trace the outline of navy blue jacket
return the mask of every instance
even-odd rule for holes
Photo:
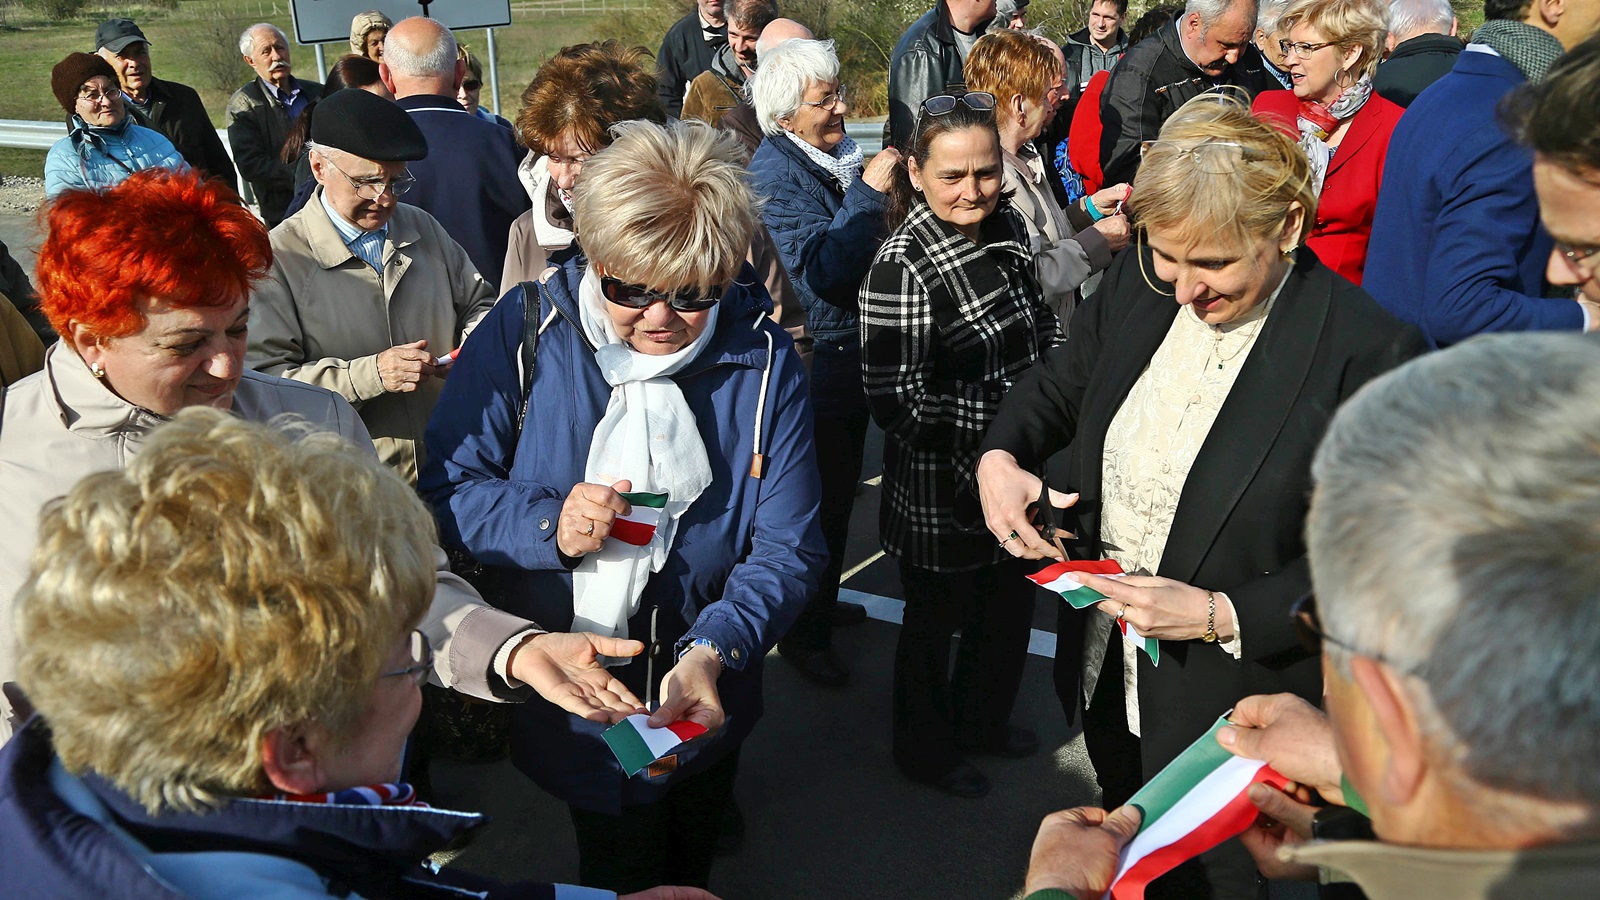
[[[767,136],[751,159],[750,169],[754,186],[767,199],[762,213],[807,316],[807,327],[815,338],[835,339],[858,332],[858,292],[878,247],[886,237],[885,196],[857,177],[847,192],[840,189],[836,179],[813,161],[788,136]]]
[[[517,167],[524,154],[511,130],[469,114],[454,98],[440,95],[414,95],[397,100],[423,132],[430,150],[426,158],[409,163],[409,171],[418,179],[414,188],[401,199],[430,213],[466,252],[484,279],[499,290],[511,224],[531,207],[531,200],[518,178]]]
[[[628,635],[657,647],[649,693],[659,699],[661,680],[689,640],[705,638],[717,645],[726,664],[717,686],[727,719],[723,728],[680,749],[676,773],[651,778],[643,771],[629,780],[599,736],[604,727],[536,699],[513,710],[513,762],[557,798],[582,808],[606,812],[653,801],[676,779],[702,771],[739,744],[760,716],[762,660],[815,592],[827,556],[817,520],[820,491],[805,374],[789,337],[767,318],[771,301],[748,265],[724,296],[712,339],[697,361],[674,377],[699,425],[714,479],[680,520],[667,564],[646,585]],[[582,260],[571,260],[540,291],[539,319],[551,321],[539,342],[524,428],[517,430],[522,391],[519,367],[525,299],[520,286],[506,293],[464,345],[426,431],[427,457],[418,488],[435,509],[444,543],[463,548],[490,568],[504,606],[556,631],[570,628],[573,615],[572,578],[553,540],[563,500],[583,478],[592,436],[612,393],[580,328],[576,302]],[[643,655],[613,671],[638,695],[645,699],[647,663]],[[750,474],[755,452],[767,457],[764,478]]]
[[[1363,285],[1395,317],[1419,327],[1433,348],[1450,345],[1482,332],[1583,328],[1583,315],[1577,302],[1540,297],[1552,242],[1541,225],[1532,176],[1532,152],[1518,145],[1497,122],[1496,108],[1502,98],[1526,80],[1513,64],[1474,45],[1461,53],[1453,70],[1417,96],[1393,131],[1372,227]]]
[[[199,900],[227,896],[346,896],[351,889],[368,898],[437,898],[484,897],[493,900],[546,900],[580,893],[543,884],[496,885],[463,873],[432,875],[420,865],[428,855],[466,838],[489,820],[477,814],[421,807],[373,807],[239,799],[206,814],[169,813],[154,817],[110,783],[92,773],[73,778],[57,762],[46,724],[37,716],[0,751],[0,897],[49,897],[55,900]]]

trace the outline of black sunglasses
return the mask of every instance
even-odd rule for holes
[[[929,97],[921,105],[922,110],[932,116],[943,116],[953,111],[958,103],[973,111],[986,112],[993,111],[996,106],[996,98],[992,93],[984,91],[972,91],[962,94],[942,94]]]
[[[480,80],[470,79],[463,82],[463,88],[468,91],[477,91],[482,87],[482,83]]]
[[[609,302],[629,309],[642,310],[659,301],[667,303],[674,310],[681,312],[697,312],[711,309],[719,302],[724,288],[714,287],[704,294],[693,288],[687,288],[669,294],[652,291],[642,286],[628,283],[609,276],[601,276],[601,292]]]

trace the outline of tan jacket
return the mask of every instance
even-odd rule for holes
[[[45,352],[43,345],[24,317],[4,294],[0,294],[0,390],[41,369]]]
[[[1338,880],[1355,882],[1370,900],[1532,900],[1536,898],[1560,898],[1570,900],[1600,896],[1600,843],[1577,843],[1507,851],[1467,851],[1408,847],[1369,841],[1310,842],[1279,851],[1288,861],[1318,866]]]
[[[1011,202],[1028,227],[1036,274],[1046,299],[1061,320],[1063,334],[1067,333],[1078,290],[1094,275],[1110,266],[1112,255],[1103,234],[1094,228],[1075,229],[1044,180],[1047,176],[1037,155],[1028,159],[1006,152],[1004,156],[1003,190],[1011,193]]]
[[[544,158],[530,153],[519,167],[519,177],[534,202],[533,208],[516,219],[511,227],[502,278],[505,292],[523,281],[537,281],[548,266],[551,253],[571,245],[573,232],[551,222],[546,210],[550,179]],[[770,232],[760,221],[747,260],[762,279],[774,304],[771,318],[790,335],[807,373],[811,370],[813,340],[806,326],[805,311],[796,295]]]
[[[0,418],[0,520],[5,523],[6,540],[0,541],[0,681],[11,681],[16,675],[11,603],[24,581],[37,536],[39,513],[47,502],[66,493],[82,476],[124,467],[140,449],[148,432],[167,419],[122,400],[92,376],[77,354],[58,342],[47,351],[44,369],[5,390]],[[536,625],[484,605],[473,589],[447,570],[443,550],[435,552],[439,577],[435,596],[423,627],[436,650],[436,676],[441,683],[484,699],[514,699],[526,696],[527,690],[513,691],[501,680],[491,689],[493,656],[510,637]],[[330,391],[255,372],[246,372],[235,392],[232,411],[249,421],[265,422],[287,412],[370,448],[366,431],[352,407]],[[10,706],[0,701],[0,743],[11,735]]]
[[[423,433],[443,383],[433,378],[411,393],[385,393],[378,371],[377,354],[396,345],[427,339],[429,352],[439,357],[456,348],[497,299],[461,248],[427,212],[404,204],[397,205],[383,248],[383,277],[349,251],[320,202],[320,186],[304,208],[271,231],[274,260],[269,277],[258,283],[252,304],[247,362],[253,369],[332,389],[358,409],[381,459],[414,484],[421,464]]]
[[[691,81],[684,102],[681,118],[701,120],[715,126],[720,125],[723,116],[737,106],[742,98],[741,85],[734,85],[726,75],[712,69],[701,73]]]

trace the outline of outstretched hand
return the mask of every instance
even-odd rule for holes
[[[1108,890],[1117,871],[1122,850],[1138,832],[1142,815],[1137,807],[1125,805],[1110,813],[1094,807],[1080,807],[1052,813],[1043,820],[1032,848],[1024,890],[1024,895],[1051,888],[1061,890],[1080,898],[1100,897]]]
[[[513,650],[507,668],[511,676],[529,685],[542,697],[574,715],[596,722],[617,723],[628,715],[647,711],[637,697],[600,662],[598,656],[629,657],[637,655],[644,649],[641,642],[586,633],[553,633],[534,634]]]

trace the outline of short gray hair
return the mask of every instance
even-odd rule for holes
[[[404,40],[395,41],[393,28],[384,46],[383,62],[396,74],[413,77],[453,77],[458,59],[457,43],[450,30],[428,18],[436,27],[436,38],[424,53],[413,52]],[[397,26],[409,20],[402,20]]]
[[[748,82],[746,89],[763,132],[769,135],[781,135],[784,131],[779,121],[792,116],[798,111],[807,89],[815,82],[835,82],[839,74],[839,64],[833,41],[790,39],[761,53],[759,66]]]
[[[1183,15],[1195,14],[1199,15],[1202,26],[1208,28],[1237,5],[1243,5],[1249,9],[1249,31],[1253,34],[1255,27],[1255,19],[1257,7],[1257,0],[1187,0]]]
[[[1269,38],[1276,34],[1279,21],[1290,4],[1292,0],[1261,0],[1258,7],[1256,22],[1256,29],[1264,32]]]
[[[1592,764],[1600,738],[1600,340],[1577,334],[1525,333],[1487,336],[1413,361],[1365,386],[1335,415],[1312,466],[1316,489],[1307,524],[1309,559],[1327,634],[1407,675],[1431,738],[1476,784],[1522,796],[1600,803],[1600,768]],[[1349,654],[1328,641],[1328,654],[1347,672]]]
[[[730,131],[692,120],[662,124],[634,119],[612,126],[613,142],[585,163],[574,190],[574,226],[590,263],[625,281],[663,289],[724,287],[740,272],[759,222],[759,203],[749,183],[742,146]]]
[[[249,56],[253,54],[253,34],[260,29],[267,29],[275,33],[275,35],[287,45],[289,42],[286,34],[278,27],[270,23],[263,22],[251,25],[242,32],[239,39],[239,48],[241,56]]]
[[[1448,34],[1455,19],[1454,11],[1448,0],[1393,0],[1389,4],[1389,34],[1393,35],[1397,43],[1415,36],[1432,33]]]

